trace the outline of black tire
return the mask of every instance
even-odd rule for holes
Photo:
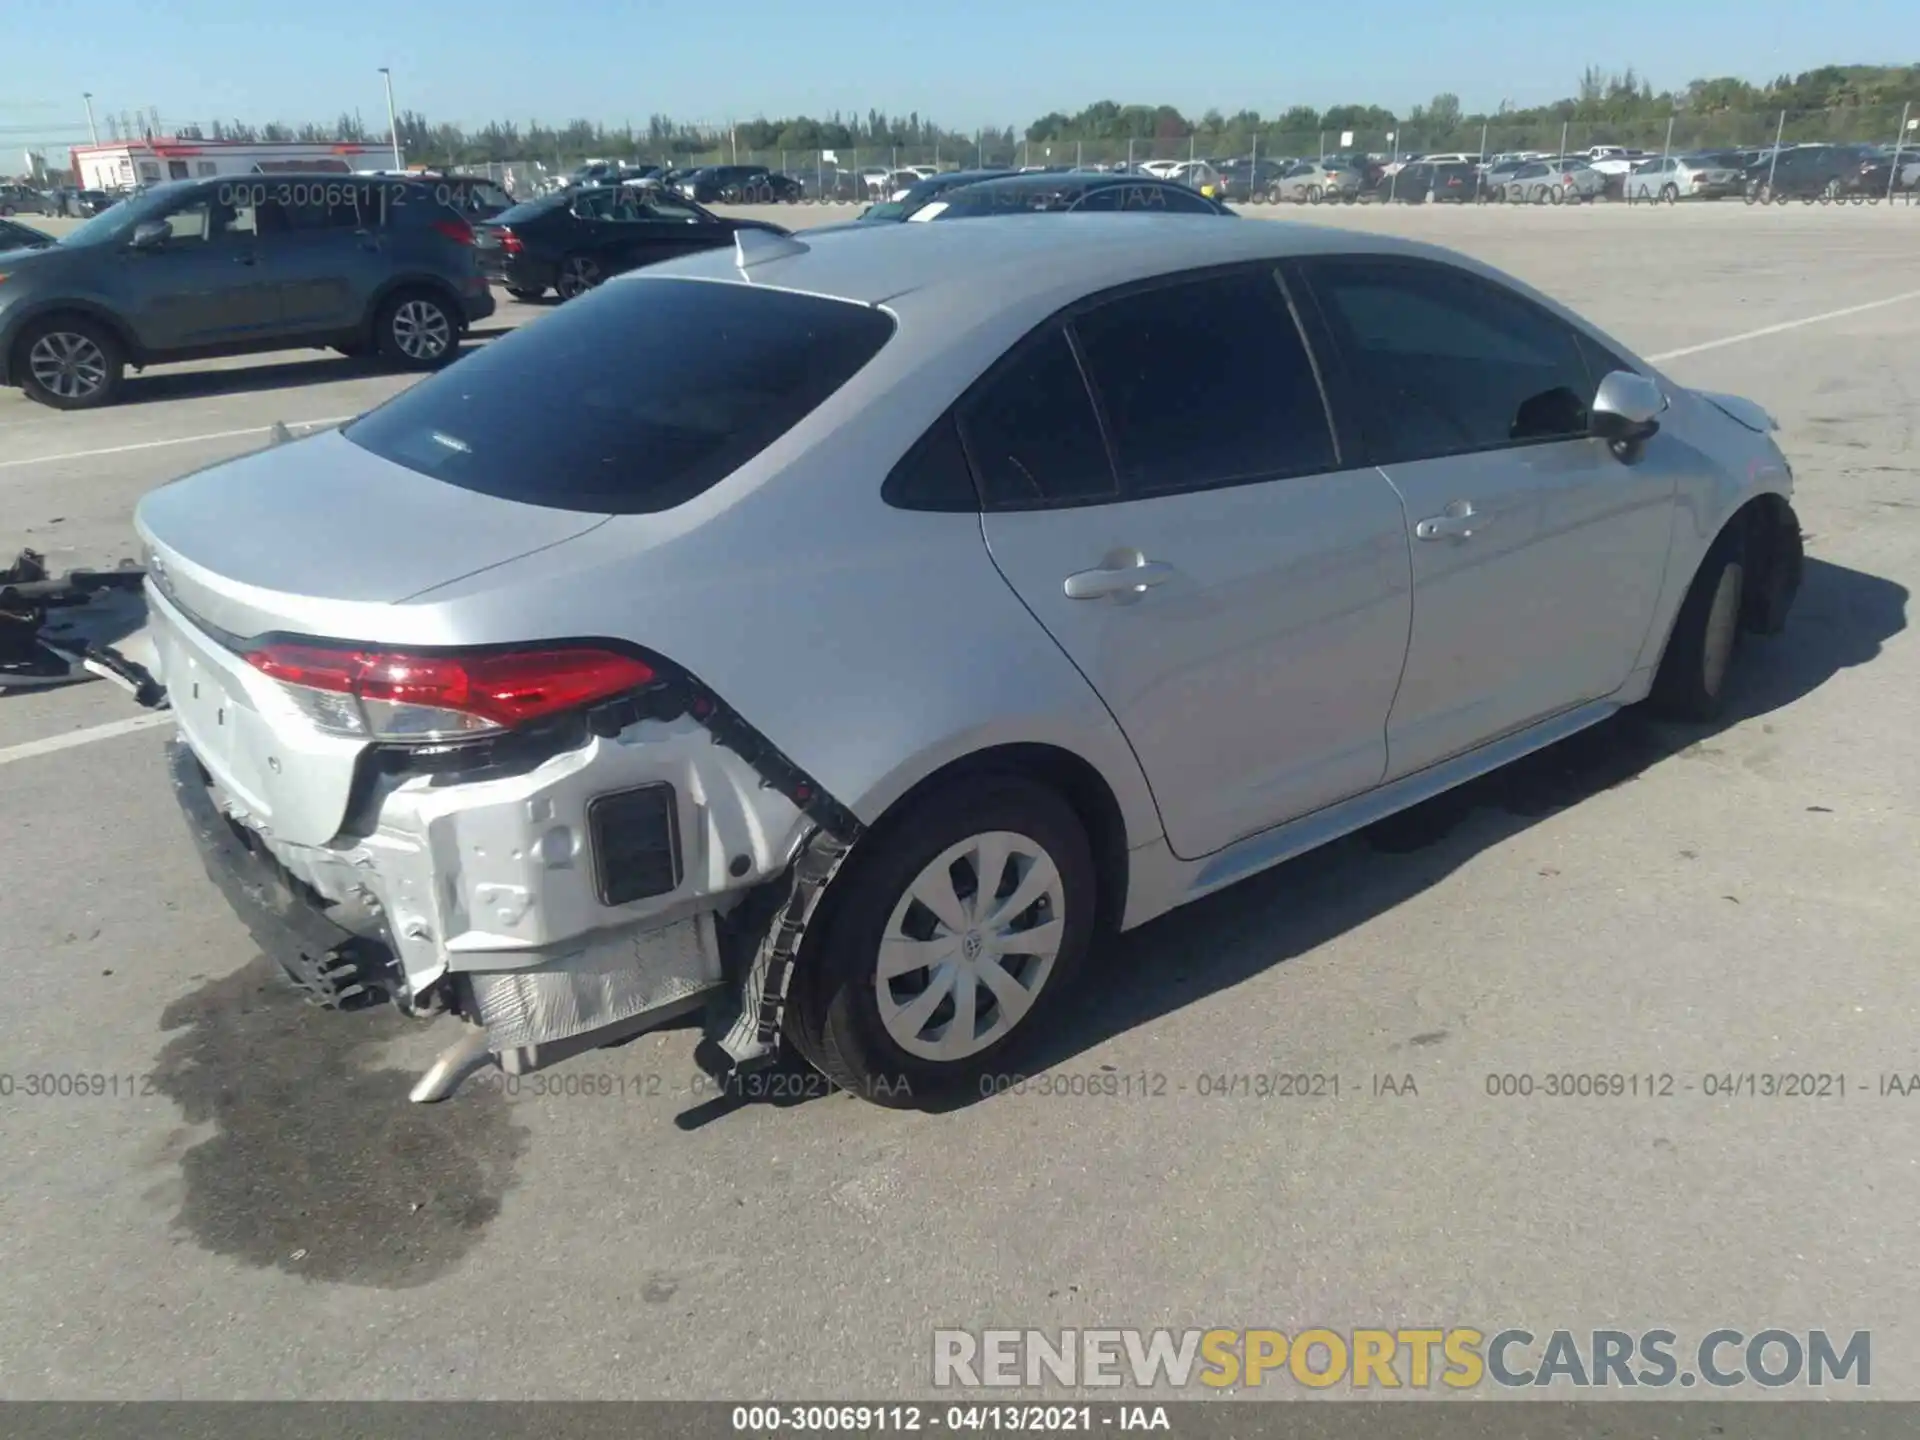
[[[1711,546],[1691,584],[1678,613],[1650,693],[1649,708],[1666,719],[1698,722],[1714,720],[1723,708],[1727,677],[1739,649],[1745,578],[1744,529],[1731,525]]]
[[[1088,836],[1071,806],[1055,791],[1014,773],[986,773],[935,788],[864,837],[828,890],[794,978],[787,1013],[789,1033],[800,1053],[838,1087],[884,1105],[905,1109],[939,1097],[979,1094],[989,1075],[1005,1070],[1011,1056],[1042,1031],[1083,964],[1096,923],[1096,871]],[[918,877],[947,850],[977,835],[1009,831],[1036,844],[1052,861],[1060,881],[1063,938],[1028,1010],[1000,1038],[966,1058],[944,1061],[911,1054],[889,1034],[879,1012],[877,968],[883,938],[896,909]],[[988,993],[978,981],[975,996]]]
[[[598,261],[590,255],[570,255],[562,259],[555,288],[562,302],[572,299],[599,285],[605,277]]]
[[[1662,188],[1659,199],[1670,205],[1677,203],[1679,193],[1676,184],[1669,182]]]
[[[537,300],[544,296],[546,292],[545,286],[539,288],[507,286],[507,292],[516,301],[529,302]]]
[[[126,353],[118,336],[105,324],[81,315],[51,315],[28,324],[14,348],[11,370],[26,397],[56,410],[79,410],[100,408],[116,401],[124,376]]]
[[[405,289],[385,300],[374,323],[373,343],[383,361],[407,370],[429,370],[438,368],[457,357],[463,318],[445,297],[429,289]]]
[[[1548,197],[1553,205],[1560,205],[1566,203],[1568,196],[1565,187],[1555,186],[1548,189]]]

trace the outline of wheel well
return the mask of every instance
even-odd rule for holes
[[[1723,533],[1742,526],[1744,561],[1749,578],[1744,591],[1741,619],[1742,628],[1762,634],[1776,633],[1784,623],[1786,611],[1798,590],[1803,563],[1803,536],[1798,518],[1789,502],[1780,495],[1769,493],[1755,496],[1731,516]]]
[[[1124,819],[1118,803],[1104,777],[1087,761],[1056,745],[1021,743],[994,747],[965,756],[928,775],[899,797],[870,829],[882,825],[928,791],[963,777],[992,773],[1012,773],[1052,788],[1070,804],[1088,834],[1098,881],[1097,929],[1102,935],[1116,932],[1124,912],[1129,876],[1129,848]]]

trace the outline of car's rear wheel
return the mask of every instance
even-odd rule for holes
[[[1726,679],[1738,647],[1745,574],[1743,531],[1732,525],[1715,542],[1697,572],[1678,613],[1650,695],[1651,708],[1667,718],[1692,721],[1715,719],[1723,707]]]
[[[825,896],[821,927],[795,978],[788,1028],[801,1052],[839,1087],[882,1104],[906,1106],[980,1086],[1015,1050],[1040,1032],[1084,958],[1095,923],[1096,873],[1088,836],[1071,806],[1055,792],[1018,774],[987,774],[935,789],[865,838]]]
[[[1321,203],[1324,193],[1320,185],[1309,185],[1305,188],[1304,197],[1307,203],[1316,204]]]
[[[600,284],[604,277],[600,263],[591,256],[575,255],[566,257],[562,262],[555,289],[563,301],[572,299]]]
[[[453,358],[458,346],[460,322],[447,300],[426,290],[413,290],[394,295],[383,305],[375,330],[375,342],[383,359],[407,369],[433,369]]]
[[[14,372],[25,394],[37,402],[60,410],[81,410],[107,405],[116,398],[124,376],[125,352],[120,340],[107,326],[86,317],[54,315],[30,324],[16,346]]]
[[[1661,188],[1660,199],[1670,205],[1676,203],[1679,197],[1678,189],[1676,184],[1669,182]]]

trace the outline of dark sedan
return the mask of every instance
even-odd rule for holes
[[[1041,172],[1014,175],[956,188],[910,215],[909,222],[932,221],[1032,212],[1135,211],[1231,216],[1235,212],[1186,186],[1148,176],[1087,172]]]
[[[1777,157],[1760,160],[1748,170],[1745,183],[1748,199],[1764,203],[1792,198],[1838,200],[1857,194],[1864,196],[1887,193],[1891,157],[1872,146],[1812,144],[1781,151]]]
[[[794,203],[802,198],[804,188],[800,182],[786,175],[770,171],[763,165],[719,165],[700,168],[677,181],[674,187],[682,197],[697,203]]]
[[[949,172],[924,179],[910,186],[897,198],[869,205],[858,218],[861,223],[898,222],[908,219],[913,213],[954,189],[1020,173],[1006,169],[981,169]]]
[[[785,235],[786,229],[764,222],[716,216],[696,203],[631,186],[574,188],[524,203],[474,227],[482,272],[520,300],[534,299],[554,288],[564,301],[592,288],[612,275],[678,256],[729,244],[737,230],[754,229]]]
[[[1405,203],[1468,203],[1476,198],[1480,178],[1476,167],[1472,164],[1418,161],[1405,165],[1379,182],[1374,191],[1375,200]]]
[[[0,219],[0,252],[28,249],[42,249],[57,244],[56,238],[33,227],[15,221]]]

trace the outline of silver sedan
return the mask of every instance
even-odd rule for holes
[[[1530,162],[1514,169],[1494,191],[1493,199],[1512,202],[1541,204],[1591,200],[1605,193],[1608,178],[1581,160],[1568,159]]]
[[[787,1043],[844,1089],[895,1106],[971,1092],[1066,1015],[1076,980],[1108,983],[1104,940],[1643,703],[1686,721],[1718,713],[1741,634],[1781,628],[1801,576],[1791,472],[1758,405],[1686,388],[1551,298],[1456,253],[1343,230],[1114,213],[738,236],[735,248],[649,266],[499,339],[343,428],[204,469],[141,500],[155,666],[179,721],[171,778],[212,878],[298,986],[343,1009],[376,997],[469,1023],[414,1093],[440,1099],[479,1064],[524,1072],[704,1009],[709,1026],[695,1059],[725,1078],[770,1063]]]
[[[1272,181],[1268,189],[1269,198],[1300,203],[1319,203],[1325,200],[1346,200],[1356,198],[1364,187],[1366,178],[1358,171],[1347,166],[1326,162],[1302,160],[1293,165]]]

